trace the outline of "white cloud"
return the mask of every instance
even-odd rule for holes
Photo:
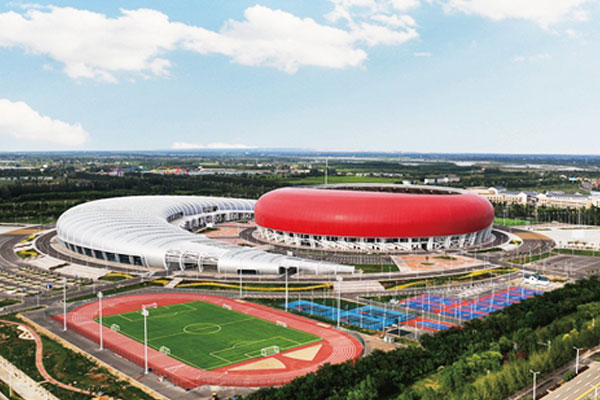
[[[430,52],[416,52],[412,54],[416,57],[431,57],[432,55],[432,53]]]
[[[578,30],[571,29],[567,29],[563,31],[565,35],[571,38],[580,38],[581,36],[580,32],[576,31]]]
[[[416,20],[403,12],[420,5],[419,0],[330,0],[334,7],[332,11],[324,17],[334,23],[345,23],[352,37],[357,41],[365,43],[370,47],[380,45],[398,45],[418,37]]]
[[[416,27],[417,25],[416,21],[412,17],[408,15],[403,15],[399,16],[394,14],[394,15],[377,14],[372,16],[371,19],[380,22],[385,25],[392,27]]]
[[[214,143],[202,144],[186,142],[174,142],[171,146],[172,149],[181,150],[189,150],[212,149],[253,149],[257,146],[250,146],[242,144],[235,144],[216,142]]]
[[[411,9],[417,8],[421,5],[419,0],[391,0],[392,6],[396,9],[402,11],[407,11]]]
[[[159,11],[148,9],[122,10],[120,15],[112,18],[100,13],[68,7],[27,6],[22,12],[11,11],[0,14],[0,47],[20,47],[31,53],[48,56],[70,77],[76,79],[94,79],[116,83],[119,73],[137,74],[144,76],[168,76],[171,65],[166,53],[179,49],[205,54],[217,54],[229,57],[233,62],[250,66],[268,66],[292,73],[305,66],[344,68],[361,66],[368,56],[360,47],[363,42],[371,46],[379,44],[399,44],[416,36],[415,21],[408,15],[393,16],[377,4],[382,0],[339,0],[356,6],[378,9],[391,18],[385,23],[349,24],[344,28],[320,24],[310,18],[300,18],[290,13],[258,5],[245,9],[243,21],[228,20],[220,30],[216,31],[169,20],[168,16]]]
[[[358,27],[354,29],[353,34],[355,38],[366,43],[370,46],[375,46],[381,44],[388,45],[400,44],[419,36],[414,28],[408,28],[404,30],[397,31],[384,26],[362,22]]]
[[[529,56],[524,56],[520,55],[513,57],[512,61],[515,63],[530,62],[534,62],[543,60],[551,58],[549,57],[551,56],[547,53],[541,53]]]
[[[458,11],[463,13],[480,15],[495,20],[512,19],[523,19],[532,21],[545,28],[562,20],[567,19],[583,20],[587,18],[587,12],[581,8],[583,5],[593,0],[441,0],[447,12]]]
[[[289,73],[295,73],[301,66],[315,66],[333,68],[358,67],[366,58],[366,52],[354,47],[356,40],[352,34],[342,29],[321,25],[310,18],[302,19],[284,11],[271,9],[261,6],[254,6],[244,11],[245,21],[229,20],[221,30],[206,37],[195,36],[185,41],[184,47],[200,53],[220,53],[231,57],[233,61],[245,65],[264,65],[274,67]]]
[[[19,101],[15,102],[5,99],[0,99],[0,135],[8,135],[20,140],[27,141],[37,144],[43,142],[67,146],[82,146],[88,139],[88,134],[79,123],[75,124],[71,124],[58,120],[51,119],[50,117],[41,115],[24,102]]]

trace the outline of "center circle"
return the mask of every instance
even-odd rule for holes
[[[220,325],[208,322],[196,322],[198,323],[187,324],[183,329],[184,332],[188,334],[200,335],[213,334],[218,332],[222,329]]]

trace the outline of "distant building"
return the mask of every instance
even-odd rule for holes
[[[423,182],[425,184],[441,184],[456,183],[460,182],[460,178],[458,177],[453,177],[455,176],[451,177],[433,178],[425,178]]]
[[[541,206],[559,208],[588,208],[594,206],[600,206],[600,197],[596,195],[571,194],[560,192],[548,192],[544,193],[532,192],[511,192],[502,187],[472,187],[467,189],[486,198],[492,203],[512,205],[513,204]]]
[[[546,194],[537,194],[538,205],[542,206],[562,208],[588,208],[593,205],[597,205],[593,196],[589,196],[576,193],[577,194],[568,194],[560,192],[547,192]]]

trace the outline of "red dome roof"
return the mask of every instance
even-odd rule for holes
[[[494,209],[488,200],[478,195],[468,192],[441,194],[396,193],[369,191],[341,190],[302,188],[284,188],[268,192],[259,199],[255,207],[255,220],[258,226],[280,231],[308,234],[349,237],[387,238],[447,236],[476,232],[485,228],[492,224],[494,217]]]

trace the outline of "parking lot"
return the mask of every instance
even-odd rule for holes
[[[554,256],[535,262],[534,265],[542,271],[540,272],[553,273],[564,275],[575,278],[582,278],[587,275],[595,273],[600,270],[600,257],[572,255],[561,254]]]

